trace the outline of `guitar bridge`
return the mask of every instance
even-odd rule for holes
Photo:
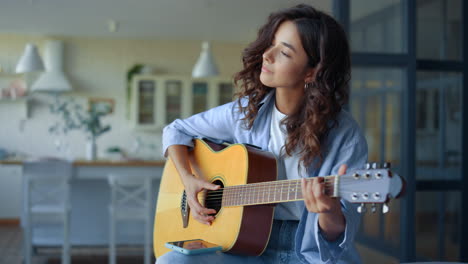
[[[182,220],[183,224],[183,228],[187,228],[188,227],[189,215],[190,209],[188,203],[186,194],[185,190],[184,190],[181,201],[181,207],[180,205],[181,211]]]

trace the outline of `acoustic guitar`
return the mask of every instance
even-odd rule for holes
[[[200,192],[198,197],[201,204],[216,211],[215,219],[210,226],[202,224],[190,217],[190,210],[184,188],[177,171],[171,159],[167,160],[160,185],[154,224],[153,242],[155,257],[160,256],[170,250],[164,246],[166,242],[196,239],[201,239],[220,245],[225,252],[247,255],[261,255],[267,246],[273,221],[275,203],[303,200],[300,180],[277,180],[277,169],[275,156],[271,153],[246,144],[219,145],[195,138],[193,150],[189,152],[190,166],[195,176],[220,186],[219,190],[207,190]],[[372,204],[372,212],[376,211],[376,204],[381,204],[384,214],[388,211],[387,201],[391,198],[396,198],[401,194],[404,183],[400,177],[386,168],[379,168],[374,164],[361,170],[356,170],[340,176],[334,175],[324,177],[327,195],[339,197],[352,203],[359,203],[358,212],[364,212],[367,204]]]

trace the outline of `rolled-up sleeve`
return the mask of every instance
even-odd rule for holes
[[[342,210],[346,224],[344,233],[336,241],[330,241],[326,240],[319,229],[318,218],[319,214],[315,213],[305,212],[301,221],[304,224],[299,231],[296,240],[300,245],[299,252],[303,261],[311,263],[316,262],[318,257],[324,263],[360,263],[359,257],[356,252],[349,252],[349,250],[354,250],[354,239],[359,229],[360,221],[360,214],[356,211],[357,206],[341,199]],[[358,137],[356,141],[349,145],[338,149],[333,157],[331,174],[336,175],[341,164],[346,164],[349,172],[355,169],[362,169],[367,160],[367,145],[363,137]]]
[[[207,111],[194,115],[186,119],[177,119],[164,128],[162,137],[163,153],[165,157],[166,155],[167,148],[172,145],[185,145],[193,148],[193,142],[191,141],[195,138],[207,138],[216,141],[223,141],[232,142],[233,134],[233,128],[236,122],[234,118],[235,110],[237,107],[237,100],[211,109]]]

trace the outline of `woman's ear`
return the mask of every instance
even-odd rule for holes
[[[304,81],[306,82],[304,83],[310,83],[314,81],[315,79],[316,68],[311,68],[307,70]]]

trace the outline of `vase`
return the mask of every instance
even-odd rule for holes
[[[97,158],[97,146],[96,141],[94,137],[93,137],[89,139],[88,140],[86,144],[86,159],[89,160],[96,160]]]

